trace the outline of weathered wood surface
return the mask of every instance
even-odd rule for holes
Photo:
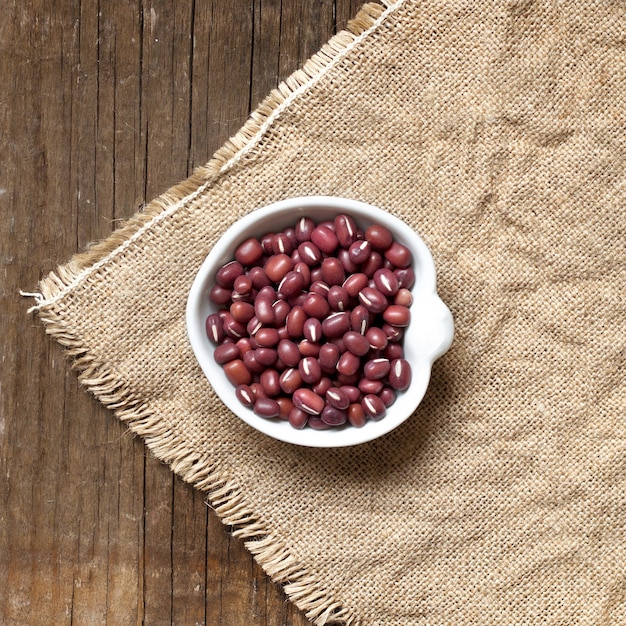
[[[17,292],[34,288],[39,278],[93,241],[107,236],[118,223],[201,164],[244,122],[251,108],[357,13],[359,3],[348,0],[119,0],[88,2],[77,0],[3,0],[0,4],[0,317],[0,624],[200,624],[228,626],[299,626],[309,623],[261,571],[239,541],[231,538],[200,494],[177,478],[78,384],[59,347],[46,336],[40,323],[25,313],[31,303]]]

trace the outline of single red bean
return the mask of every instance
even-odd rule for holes
[[[242,266],[252,266],[258,263],[264,255],[264,251],[260,242],[254,238],[249,238],[238,246],[235,252],[235,258]]]
[[[364,335],[369,327],[371,322],[371,313],[362,305],[357,305],[352,311],[350,315],[352,330]]]
[[[362,273],[355,273],[348,277],[344,282],[343,287],[346,291],[350,297],[354,298],[358,297],[359,292],[368,285],[368,278],[366,274]]]
[[[368,329],[365,335],[370,347],[375,350],[383,350],[387,347],[388,343],[387,335],[385,334],[383,330],[377,327],[372,327]]]
[[[394,300],[394,304],[407,307],[411,306],[413,302],[413,297],[411,291],[405,288],[400,288],[396,294]]]
[[[275,322],[275,313],[272,305],[273,301],[269,298],[263,297],[259,293],[254,303],[254,309],[255,315],[262,324],[269,325],[273,325]]]
[[[290,255],[293,250],[293,246],[289,238],[286,234],[282,233],[277,233],[272,240],[272,250],[274,254],[283,254]]]
[[[228,336],[235,340],[238,340],[246,335],[246,326],[240,322],[236,320],[229,314],[223,321],[224,331]]]
[[[216,347],[213,354],[214,356],[214,360],[219,364],[223,364],[241,357],[239,349],[235,343],[223,343]]]
[[[283,391],[288,394],[293,394],[294,391],[302,386],[302,378],[297,367],[292,367],[291,368],[284,370],[280,376],[279,381],[280,386]]]
[[[332,426],[323,421],[320,417],[314,416],[310,416],[307,423],[310,428],[314,430],[327,430],[333,427]]]
[[[381,328],[385,333],[387,337],[389,342],[393,343],[400,342],[402,339],[404,334],[403,329],[389,324],[388,323],[384,323]]]
[[[283,229],[283,232],[289,239],[292,244],[292,248],[297,248],[298,242],[295,231],[295,228],[291,227],[290,227]]]
[[[339,311],[346,311],[348,308],[350,299],[346,290],[342,287],[338,285],[333,285],[330,289],[328,295],[328,303],[332,310]]]
[[[327,257],[322,262],[321,266],[323,279],[329,286],[336,285],[342,285],[346,278],[344,269],[340,261],[334,257]]]
[[[409,362],[404,359],[396,359],[391,362],[391,367],[389,373],[389,384],[393,389],[403,391],[407,389],[410,385],[412,376],[411,368]]]
[[[255,350],[250,350],[243,354],[243,362],[250,373],[259,374],[265,370],[265,366],[262,365],[256,361]]]
[[[321,378],[322,373],[319,361],[314,357],[305,357],[299,362],[298,368],[303,382],[311,385],[317,383]]]
[[[295,294],[305,288],[306,282],[305,278],[302,273],[292,270],[286,273],[280,284],[277,291],[277,295],[287,298]]]
[[[410,267],[399,269],[394,270],[399,282],[401,288],[411,289],[415,282],[415,271]]]
[[[244,273],[244,269],[241,263],[237,261],[231,261],[220,268],[216,274],[216,282],[222,287],[226,289],[232,289],[236,278]]]
[[[215,285],[210,291],[209,295],[209,299],[214,303],[218,305],[223,305],[228,303],[231,299],[232,291],[224,288],[219,285]]]
[[[323,319],[328,315],[330,308],[326,299],[315,293],[309,293],[304,300],[303,307],[304,311],[308,316]]]
[[[364,426],[367,420],[363,408],[360,403],[354,403],[349,406],[347,413],[347,418],[349,423],[354,427],[360,428],[360,427]]]
[[[287,302],[283,300],[278,300],[273,303],[272,307],[274,310],[274,316],[275,318],[274,323],[276,327],[282,327],[286,323],[286,319],[291,310],[291,308]]]
[[[337,312],[331,314],[322,321],[322,331],[325,336],[330,339],[342,337],[350,329],[351,325],[350,314],[346,312]]]
[[[348,396],[350,403],[357,403],[362,399],[362,395],[360,391],[357,386],[351,385],[343,385],[339,388],[344,391],[345,391]]]
[[[385,258],[391,262],[396,268],[408,268],[412,261],[412,255],[409,248],[397,242],[393,242],[389,248],[384,253]]]
[[[273,369],[267,369],[260,374],[260,382],[267,395],[271,397],[278,395],[281,392],[280,377],[277,371]]]
[[[366,415],[371,419],[375,421],[382,419],[386,413],[386,408],[382,400],[376,395],[372,394],[368,394],[361,400],[361,405]]]
[[[233,386],[237,387],[238,385],[243,384],[249,385],[252,381],[252,375],[241,359],[235,359],[223,364],[223,369],[227,378]]]
[[[358,370],[361,363],[359,357],[358,357],[350,352],[344,352],[340,357],[336,367],[337,371],[341,374],[344,374],[349,376],[355,374]]]
[[[373,277],[374,273],[383,266],[383,258],[379,252],[373,251],[370,255],[368,259],[362,264],[361,271],[366,274],[369,278]]]
[[[393,296],[398,292],[399,286],[399,281],[395,274],[389,269],[381,268],[374,273],[373,278],[377,289],[387,297]]]
[[[300,341],[298,345],[299,352],[302,357],[318,357],[321,347],[319,343],[312,342],[305,339]]]
[[[230,312],[234,320],[243,324],[247,324],[255,315],[255,311],[253,306],[249,303],[245,302],[234,302],[230,307]]]
[[[311,232],[311,240],[319,249],[322,252],[329,255],[335,251],[339,243],[336,235],[332,228],[328,225],[319,225]]]
[[[268,285],[261,288],[258,292],[257,296],[263,299],[267,299],[274,303],[277,297],[277,293],[275,288],[271,285]]]
[[[359,381],[358,388],[364,395],[369,394],[379,394],[382,390],[384,385],[381,380],[375,380],[367,378],[364,378]]]
[[[260,290],[265,286],[269,286],[271,282],[267,276],[264,269],[261,267],[254,267],[249,270],[248,275],[255,289]]]
[[[304,277],[305,283],[304,289],[310,285],[311,281],[311,273],[309,267],[306,263],[300,261],[294,263],[294,267],[293,271],[300,273]]]
[[[350,260],[355,264],[358,265],[365,263],[370,256],[371,252],[371,244],[364,240],[359,240],[361,241],[356,241],[350,246],[348,251]]]
[[[398,343],[388,343],[387,347],[383,351],[382,357],[383,356],[391,361],[395,359],[404,357],[404,353],[403,349],[402,344]]]
[[[278,417],[280,410],[279,404],[274,400],[270,398],[260,398],[255,401],[254,407],[254,413],[261,417],[268,418]]]
[[[325,343],[320,348],[319,355],[319,359],[322,370],[329,373],[334,372],[340,355],[340,350],[335,344],[329,343]]]
[[[310,341],[314,343],[319,343],[322,338],[322,324],[319,319],[314,318],[310,318],[305,321],[303,328],[303,333],[305,338]]]
[[[341,213],[340,215],[336,216],[334,220],[335,233],[342,248],[348,249],[353,242],[356,241],[357,233],[356,225],[352,217]]]
[[[262,386],[259,382],[253,382],[250,386],[253,395],[254,401],[260,398],[266,398],[268,397]]]
[[[312,390],[305,388],[299,388],[293,394],[293,402],[296,407],[312,415],[319,415],[324,408],[325,404],[323,398],[316,394]]]
[[[328,284],[322,280],[318,280],[311,283],[309,289],[310,292],[319,295],[327,300],[330,292],[330,288]]]
[[[289,415],[288,420],[291,426],[299,430],[304,428],[307,424],[309,418],[309,414],[305,412],[298,408],[294,404],[294,408],[290,411]]]
[[[329,387],[325,393],[326,401],[333,406],[337,408],[342,410],[347,409],[350,403],[350,400],[346,391],[340,388],[334,387]]]
[[[384,358],[378,358],[367,361],[363,368],[363,372],[366,378],[373,380],[379,380],[387,376],[390,370],[390,362]]]
[[[259,319],[255,316],[250,319],[246,326],[246,330],[249,336],[252,337],[261,329],[263,325]]]
[[[287,339],[284,339],[279,341],[277,349],[278,356],[282,362],[289,367],[296,367],[300,360],[300,353],[298,347],[294,342]]]
[[[352,274],[358,272],[358,265],[353,262],[350,257],[349,250],[342,248],[337,252],[337,257],[341,264],[347,274]]]
[[[247,294],[252,291],[253,285],[251,278],[247,275],[241,275],[236,278],[234,282],[234,290],[242,295]]]
[[[322,421],[331,426],[339,426],[345,424],[347,420],[347,411],[343,410],[331,405],[326,405],[321,413],[321,417]]]
[[[380,251],[384,251],[392,245],[393,237],[390,231],[380,224],[374,224],[366,229],[365,234],[365,239],[370,242],[373,248]]]
[[[261,365],[268,367],[274,365],[278,358],[277,350],[270,348],[264,347],[260,347],[255,350],[255,358],[257,362]]]
[[[255,337],[257,344],[261,347],[272,347],[279,343],[279,338],[277,330],[274,328],[262,328],[256,333]]]
[[[396,399],[396,394],[395,390],[389,387],[384,387],[378,394],[379,397],[383,402],[388,409],[395,401]]]
[[[390,305],[383,313],[383,318],[387,323],[397,327],[403,328],[408,326],[411,318],[410,311],[407,307],[399,305]]]
[[[295,235],[298,242],[310,241],[311,237],[311,234],[315,228],[315,223],[311,218],[305,217],[301,217],[298,221],[295,227]]]
[[[313,283],[317,281],[322,281],[323,279],[321,269],[321,268],[318,264],[318,266],[310,268],[311,276],[311,283]]]
[[[387,298],[378,290],[366,287],[359,294],[359,302],[369,311],[375,314],[382,313],[388,306]]]
[[[370,348],[370,341],[363,335],[351,329],[344,334],[343,339],[346,349],[352,353],[359,357],[367,354]]]
[[[322,376],[319,381],[312,386],[312,390],[317,394],[322,397],[324,397],[326,393],[333,385],[333,383],[330,378],[326,377],[327,376]]]
[[[279,413],[278,417],[283,420],[288,420],[290,412],[294,408],[294,404],[290,398],[280,396],[282,397],[275,398],[275,400],[279,406]]]
[[[210,341],[215,344],[219,344],[224,338],[223,320],[216,314],[212,314],[207,317],[205,325],[207,335]]]
[[[252,349],[251,342],[250,338],[244,337],[234,342],[239,351],[240,356],[243,360],[243,355],[248,351]]]
[[[266,255],[270,255],[273,254],[272,242],[275,235],[273,231],[264,235],[260,240],[261,245]]]
[[[295,338],[300,338],[303,333],[303,325],[307,318],[306,314],[301,306],[294,306],[287,317],[286,322],[287,331],[290,337]]]
[[[316,245],[310,241],[305,241],[299,245],[298,250],[299,255],[301,259],[306,265],[310,266],[314,266],[320,263],[322,256],[320,249]]]
[[[241,384],[236,387],[235,393],[238,400],[245,406],[249,407],[253,405],[255,400],[254,395],[249,385]]]
[[[270,257],[267,261],[264,268],[268,278],[278,285],[287,273],[293,269],[293,262],[290,257],[285,254],[278,254]]]

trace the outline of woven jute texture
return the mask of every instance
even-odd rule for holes
[[[266,571],[317,624],[336,622],[372,626],[546,624],[626,624],[626,13],[621,2],[400,0],[394,4],[365,6],[358,18],[267,99],[235,138],[191,178],[159,198],[118,231],[42,281],[36,308],[48,331],[67,348],[86,385],[183,478],[206,492],[224,522],[233,525]],[[346,196],[377,205],[409,222],[431,247],[437,268],[439,292],[454,314],[456,333],[451,350],[435,364],[430,388],[418,411],[399,429],[375,442],[340,450],[308,449],[277,442],[250,429],[223,406],[200,371],[186,338],[184,316],[187,294],[197,269],[222,232],[242,215],[279,199],[310,194]]]

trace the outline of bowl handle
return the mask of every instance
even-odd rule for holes
[[[435,294],[427,306],[422,309],[421,313],[415,321],[424,328],[428,328],[433,329],[427,333],[420,333],[418,351],[429,355],[431,363],[443,355],[450,347],[452,343],[454,334],[454,322],[451,312],[441,299]]]

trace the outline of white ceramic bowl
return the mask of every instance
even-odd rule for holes
[[[289,199],[255,210],[231,226],[217,242],[201,267],[192,285],[188,298],[186,316],[188,336],[193,350],[204,373],[218,395],[228,408],[252,427],[278,440],[311,447],[339,447],[360,444],[382,436],[395,428],[411,416],[422,400],[429,382],[432,363],[450,347],[453,336],[453,322],[451,313],[436,293],[435,268],[431,254],[421,238],[407,224],[383,210],[354,200],[335,197],[310,196]],[[307,427],[302,430],[295,429],[286,421],[262,418],[240,403],[235,396],[235,389],[227,379],[223,370],[213,359],[214,345],[208,340],[205,329],[205,322],[208,315],[217,311],[217,307],[209,301],[208,294],[215,281],[215,274],[222,265],[233,259],[235,250],[240,243],[252,236],[257,237],[295,225],[301,216],[310,216],[317,222],[332,218],[340,213],[350,214],[362,230],[374,223],[383,224],[393,235],[395,240],[407,246],[413,254],[416,279],[413,289],[414,302],[411,308],[411,322],[405,332],[404,351],[412,370],[412,381],[408,390],[399,393],[397,399],[380,421],[369,421],[361,428],[346,426],[319,431]]]

